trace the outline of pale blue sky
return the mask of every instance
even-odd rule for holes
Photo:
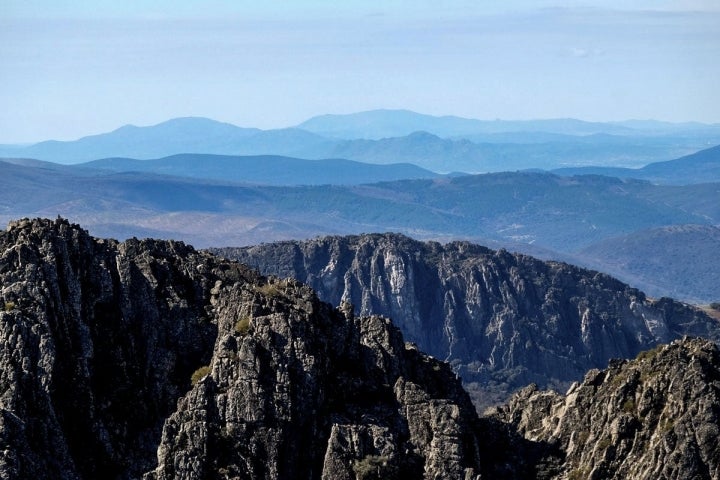
[[[720,2],[714,0],[590,1],[420,1],[400,0],[380,2],[274,1],[64,1],[0,0],[0,143],[32,142],[50,138],[71,139],[116,128],[124,124],[149,125],[177,116],[205,116],[245,126],[268,128],[290,126],[316,114],[353,112],[377,108],[404,108],[431,114],[450,114],[483,119],[515,119],[572,117],[590,120],[657,119],[662,120],[720,122]]]

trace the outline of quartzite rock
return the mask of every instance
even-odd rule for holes
[[[508,423],[528,440],[557,445],[565,457],[563,467],[553,478],[584,479],[625,479],[644,480],[667,479],[720,479],[720,352],[713,342],[697,339],[684,339],[642,353],[633,361],[614,361],[606,370],[589,372],[581,383],[574,384],[565,396],[549,391],[539,391],[533,386],[527,387],[514,396],[508,406],[496,409],[495,418]]]
[[[564,396],[528,386],[490,417],[479,419],[451,367],[420,352],[384,317],[355,315],[349,302],[334,309],[297,281],[266,278],[241,265],[198,252],[182,243],[132,239],[121,243],[93,238],[80,228],[60,219],[13,222],[0,240],[0,478],[120,479],[273,478],[342,479],[369,478],[533,478],[574,479],[720,478],[720,352],[710,341],[685,339],[641,354],[634,361],[613,361],[605,371],[592,370]],[[710,324],[669,299],[651,303],[621,283],[595,273],[592,282],[572,268],[460,244],[442,247],[432,243],[447,285],[485,285],[495,301],[506,299],[497,312],[475,291],[456,306],[473,298],[494,312],[499,329],[493,341],[529,332],[556,334],[565,320],[550,313],[585,308],[579,327],[559,343],[587,339],[620,342],[650,334],[654,340],[672,337],[682,330],[706,332]],[[414,285],[419,295],[420,262],[409,282],[407,268],[385,271],[392,285]],[[528,309],[540,294],[547,296],[545,316],[513,316]],[[596,306],[609,303],[631,317],[613,317]],[[565,300],[554,291],[562,288],[585,299]],[[532,326],[532,317],[551,323],[543,330]],[[636,345],[605,343],[607,352]],[[515,359],[512,348],[498,358]],[[405,253],[397,252],[395,258],[409,261]],[[611,325],[626,330],[608,334]],[[375,298],[384,287],[376,281]],[[631,291],[635,304],[625,301]]]
[[[241,265],[198,252],[182,243],[134,239],[121,243],[93,238],[80,228],[60,219],[15,221],[0,236],[0,343],[0,478],[140,478],[244,478],[474,478],[479,474],[481,457],[477,417],[468,397],[449,366],[419,352],[383,317],[355,317],[349,305],[334,310],[299,283],[264,278]],[[200,378],[191,386],[193,371]]]
[[[505,401],[513,390],[532,383],[564,390],[591,368],[604,368],[611,358],[632,358],[641,351],[686,335],[720,339],[720,324],[698,310],[668,299],[652,300],[639,291],[603,274],[561,263],[541,261],[528,256],[492,250],[465,242],[455,242],[444,245],[434,242],[419,242],[397,234],[374,234],[357,236],[328,237],[302,242],[279,242],[244,248],[214,250],[219,253],[257,268],[263,273],[296,278],[314,288],[322,299],[336,305],[343,301],[353,303],[360,314],[379,314],[391,318],[407,338],[432,355],[450,362],[471,390],[481,390],[475,401],[480,406],[491,403],[490,391],[496,391],[495,401]]]

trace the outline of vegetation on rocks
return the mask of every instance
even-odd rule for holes
[[[337,308],[320,301],[310,288],[294,281],[269,279],[240,264],[218,258],[177,242],[132,239],[125,242],[96,239],[63,219],[16,221],[0,237],[0,294],[6,302],[22,298],[22,307],[0,314],[0,478],[56,478],[64,480],[107,478],[156,480],[210,478],[353,480],[358,478],[541,479],[581,478],[720,478],[720,351],[711,341],[686,338],[658,348],[631,361],[614,359],[605,370],[592,369],[564,395],[530,385],[488,415],[480,418],[450,365],[420,352],[387,317],[358,315],[347,301]],[[527,294],[547,282],[517,275],[530,261],[504,252],[476,250],[511,268],[502,281]],[[479,247],[456,243],[453,250],[438,251],[437,258],[461,254]],[[573,292],[573,274],[556,272],[556,285]],[[665,302],[659,306],[679,317],[684,307]],[[574,304],[592,311],[591,295]],[[399,285],[398,269],[382,272]],[[251,331],[245,333],[236,325],[246,317]],[[538,279],[554,271],[537,267]],[[602,285],[620,285],[602,277]],[[263,291],[269,284],[280,291]]]
[[[667,299],[651,300],[639,291],[606,275],[562,263],[542,261],[528,256],[493,250],[466,242],[454,242],[443,245],[436,242],[420,242],[398,234],[323,237],[303,242],[287,241],[235,249],[225,248],[215,252],[251,265],[266,274],[295,278],[312,286],[322,299],[336,305],[346,301],[353,304],[357,314],[381,314],[393,319],[407,339],[432,355],[450,362],[465,383],[479,409],[507,400],[512,392],[531,383],[563,391],[592,368],[604,368],[611,358],[633,358],[641,352],[688,334],[720,339],[720,324],[697,309]]]
[[[194,385],[198,382],[203,378],[209,374],[211,370],[209,366],[203,366],[198,368],[198,369],[194,371],[191,377],[191,384]]]

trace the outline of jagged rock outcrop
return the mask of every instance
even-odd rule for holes
[[[540,391],[534,386],[527,387],[514,396],[508,405],[494,411],[495,418],[508,424],[527,439],[556,447],[564,461],[550,477],[566,479],[720,479],[720,352],[716,344],[702,339],[683,339],[642,353],[633,361],[613,361],[607,370],[591,370],[581,383],[574,384],[565,396],[551,391]]]
[[[347,303],[337,310],[320,301],[309,288],[296,282],[265,278],[241,265],[198,252],[183,243],[133,239],[121,243],[93,238],[80,228],[60,219],[15,221],[0,236],[0,466],[1,478],[119,479],[212,478],[475,478],[482,470],[478,420],[469,398],[448,365],[421,353],[385,318],[355,316]]]
[[[218,268],[203,255],[180,243],[130,240],[124,243],[95,239],[79,228],[64,221],[15,221],[0,236],[0,293],[3,310],[0,314],[0,405],[4,420],[0,458],[4,478],[119,478],[138,475],[154,465],[159,434],[163,421],[175,409],[176,399],[189,388],[189,377],[195,368],[210,361],[217,328],[208,310],[212,277],[204,270]]]
[[[178,409],[166,422],[159,451],[159,468],[147,479],[204,478],[217,470],[232,478],[314,478],[333,479],[384,478],[473,478],[480,461],[472,404],[447,365],[428,358],[404,343],[398,330],[382,317],[348,318],[333,315],[331,310],[314,299],[310,290],[291,283],[270,284],[274,298],[244,302],[247,309],[236,313],[251,316],[248,333],[231,325],[221,326],[210,372],[179,404]],[[225,308],[238,308],[230,303]]]
[[[564,390],[591,368],[603,368],[611,358],[632,358],[641,351],[686,335],[720,339],[720,324],[698,310],[668,299],[650,300],[643,293],[606,275],[561,263],[541,261],[527,256],[492,250],[465,242],[455,242],[444,245],[434,242],[419,242],[397,234],[369,235],[321,238],[304,242],[279,242],[244,248],[215,249],[215,252],[258,268],[262,273],[296,278],[311,285],[325,301],[335,304],[345,301],[355,305],[359,314],[380,314],[392,318],[408,340],[415,342],[424,350],[451,363],[471,390],[479,407],[507,399],[511,391],[531,383]]]

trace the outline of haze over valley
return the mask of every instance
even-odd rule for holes
[[[0,478],[119,479],[369,480],[374,479],[720,479],[720,91],[720,6],[704,0],[439,2],[258,2],[254,0],[101,2],[5,0],[0,21],[0,225],[0,314]]]
[[[316,117],[300,124],[319,133],[293,129],[261,131],[198,118],[175,119],[152,127],[128,127],[71,142],[46,142],[15,148],[16,158],[4,158],[2,219],[61,215],[85,225],[94,234],[119,238],[151,236],[184,240],[199,247],[242,246],[277,240],[304,239],[328,235],[394,231],[417,238],[445,241],[460,239],[588,266],[610,273],[657,296],[669,295],[695,302],[713,302],[720,294],[713,272],[718,241],[711,228],[718,226],[720,213],[720,147],[699,147],[718,140],[719,125],[648,122],[605,123],[559,120],[524,122],[477,121],[455,117],[435,117],[404,111],[376,111],[353,115]],[[688,228],[697,233],[692,244],[692,259],[705,267],[658,275],[654,265],[669,265],[688,254],[678,250],[684,241],[672,239]],[[634,169],[614,167],[620,150],[626,162],[633,153],[628,144],[647,157],[667,158],[680,152],[693,151],[672,159],[646,163]],[[283,154],[321,148],[328,154],[353,151],[366,161],[328,157],[323,159],[288,157]],[[594,167],[555,168],[574,152],[599,159]],[[499,143],[473,143],[460,135],[501,135]],[[631,238],[635,249],[621,261],[617,255],[625,238]],[[420,127],[435,131],[391,137]],[[653,247],[657,229],[666,229],[661,243]],[[472,174],[476,170],[493,170],[497,173]],[[503,168],[516,164],[534,168]]]

